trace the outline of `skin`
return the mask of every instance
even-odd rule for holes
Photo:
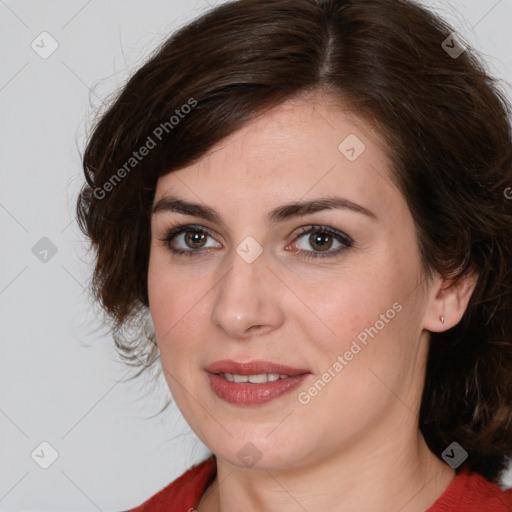
[[[159,177],[154,202],[169,194],[214,208],[225,224],[166,210],[151,216],[152,237],[148,274],[149,301],[164,374],[177,405],[193,431],[217,457],[217,477],[199,502],[198,512],[330,510],[424,512],[442,495],[456,473],[429,451],[417,425],[431,331],[443,331],[459,323],[476,282],[476,277],[452,283],[435,276],[427,280],[421,266],[413,220],[404,198],[393,183],[384,144],[372,126],[320,93],[287,101],[226,138],[197,163]],[[219,359],[275,361],[312,372],[300,388],[264,405],[243,406],[226,403],[212,392],[204,367]],[[372,326],[397,302],[403,307],[307,405],[299,402],[298,393],[308,390],[366,328]],[[377,219],[346,209],[330,209],[267,225],[266,212],[286,203],[338,195],[371,210]],[[314,237],[297,231],[312,224],[327,226],[351,236],[354,245],[329,258],[307,259],[304,254],[320,251]],[[163,239],[170,227],[177,223],[201,225],[211,233],[203,242],[178,236],[171,243],[174,248],[196,251],[191,257],[173,255]],[[367,148],[352,162],[337,148],[349,134],[355,134]],[[263,247],[263,253],[249,264],[235,250],[250,235]],[[250,441],[262,456],[252,467],[244,466],[236,453]],[[327,236],[319,243],[333,254],[342,244]]]

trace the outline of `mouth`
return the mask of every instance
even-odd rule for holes
[[[265,361],[251,361],[244,363],[228,360],[221,360],[211,364],[205,369],[210,373],[218,375],[234,375],[242,377],[252,377],[264,375],[273,376],[271,380],[277,380],[275,376],[293,377],[299,375],[310,373],[308,369],[294,368],[283,364]]]
[[[260,383],[272,382],[276,381],[280,379],[285,379],[290,377],[290,375],[273,373],[265,373],[248,375],[244,375],[228,373],[219,373],[218,375],[222,377],[231,382],[239,383],[262,384]]]
[[[309,370],[287,366],[282,364],[264,361],[253,361],[245,363],[241,363],[229,360],[215,362],[206,368],[212,390],[219,398],[232,404],[241,405],[253,405],[266,403],[288,393],[297,387],[311,374]]]

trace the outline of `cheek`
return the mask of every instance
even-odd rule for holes
[[[183,338],[184,332],[188,332],[191,336],[194,324],[193,319],[197,314],[196,310],[199,306],[195,295],[188,295],[179,289],[181,288],[179,281],[173,280],[172,285],[168,284],[166,280],[160,280],[150,285],[148,293],[150,306],[150,310],[158,343],[161,351],[165,351],[173,347],[173,351],[180,346],[179,340]]]
[[[322,290],[304,294],[305,300],[316,315],[301,316],[302,330],[308,333],[307,337],[314,342],[322,355],[321,362],[325,368],[331,367],[339,356],[344,356],[350,369],[346,368],[344,374],[364,370],[367,379],[372,377],[368,372],[368,368],[378,369],[391,377],[396,372],[400,373],[398,366],[406,364],[414,354],[415,347],[414,338],[418,336],[419,300],[414,292],[418,282],[419,270],[412,260],[400,262],[400,255],[390,253],[388,258],[382,258],[377,264],[375,260],[371,264],[351,267],[351,271],[323,283]]]
[[[205,323],[211,316],[211,289],[213,285],[211,279],[194,277],[187,274],[177,266],[170,265],[165,256],[159,254],[155,257],[150,259],[148,269],[148,287],[149,307],[154,326],[162,363],[164,370],[181,375],[193,371],[193,365],[204,341],[206,327]]]
[[[164,328],[167,330],[179,320],[184,314],[189,294],[195,288],[197,288],[197,283],[186,283],[179,270],[179,267],[171,263],[170,257],[163,248],[152,246],[149,259],[148,268],[148,295],[150,308],[156,330],[162,332]]]
[[[381,266],[379,271],[370,271],[353,269],[341,275],[333,275],[331,279],[321,282],[318,287],[304,290],[303,301],[315,315],[309,313],[307,319],[312,328],[315,323],[318,333],[320,327],[325,334],[325,341],[332,340],[339,344],[351,339],[366,328],[379,320],[381,314],[385,314],[393,305],[396,301],[400,301],[403,296],[402,290],[403,286],[388,269]]]
[[[190,377],[192,370],[191,366],[194,360],[194,342],[195,338],[192,332],[193,326],[192,318],[195,310],[190,306],[186,293],[181,292],[182,284],[175,278],[169,278],[168,274],[159,273],[154,270],[148,270],[148,291],[150,310],[156,336],[157,343],[160,353],[160,362],[163,374],[173,398],[181,409],[186,408],[188,403],[186,398],[183,394],[183,386],[189,387]]]
[[[180,330],[180,325],[186,318],[187,304],[188,306],[187,290],[180,281],[179,277],[169,264],[164,261],[165,259],[161,254],[150,255],[148,270],[148,290],[149,306],[162,359],[164,362],[170,344],[175,337],[176,332]]]

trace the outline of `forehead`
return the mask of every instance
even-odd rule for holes
[[[209,152],[193,165],[162,175],[158,181],[155,201],[169,190],[191,200],[197,200],[227,208],[226,199],[231,205],[243,204],[247,207],[259,208],[289,201],[329,194],[342,194],[350,198],[370,202],[382,200],[386,188],[391,196],[398,193],[390,178],[390,166],[383,141],[373,126],[338,103],[324,96],[296,97],[262,114],[212,147]]]
[[[340,144],[350,135],[357,136],[361,143],[379,146],[384,157],[385,145],[373,126],[344,106],[325,95],[306,96],[294,97],[268,111],[261,113],[244,126],[216,144],[208,153],[204,160],[220,158],[224,155],[235,156],[242,158],[254,158],[264,160],[270,157],[274,159],[299,159],[316,148],[326,154],[341,152]]]

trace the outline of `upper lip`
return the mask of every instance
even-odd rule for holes
[[[227,373],[245,376],[261,374],[271,374],[269,373],[292,376],[310,373],[309,370],[290,367],[282,364],[265,361],[251,361],[243,363],[230,360],[221,360],[213,363],[206,367],[206,371],[216,374]]]

